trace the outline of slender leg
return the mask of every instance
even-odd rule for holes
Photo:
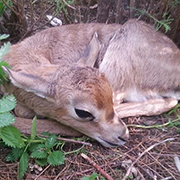
[[[59,134],[63,136],[73,136],[75,137],[82,136],[82,134],[73,129],[62,124],[54,120],[46,119],[41,118],[43,117],[37,116],[38,120],[37,121],[37,133],[40,134],[43,132],[47,132],[55,134]],[[32,118],[36,115],[35,112],[22,105],[19,104],[19,102],[16,106],[15,111],[16,117],[17,115],[16,120],[14,124],[21,132],[27,134],[31,134]]]
[[[151,99],[144,102],[133,102],[129,103],[115,104],[114,108],[116,112],[117,112],[120,118],[123,118],[133,116],[148,116],[157,115],[161,114],[170,110],[177,105],[178,101],[175,99],[171,98],[168,98],[164,99]]]
[[[34,111],[18,103],[17,104],[15,108],[15,112],[16,116],[20,117],[25,118],[31,119],[36,115]]]
[[[58,134],[62,136],[70,136],[77,137],[82,136],[82,134],[73,129],[62,124],[54,120],[46,119],[38,119],[37,122],[37,134],[41,134],[43,132],[47,132],[55,134]],[[14,126],[16,126],[22,133],[27,134],[31,134],[32,119],[27,119],[19,117],[16,117],[16,122],[15,120]]]

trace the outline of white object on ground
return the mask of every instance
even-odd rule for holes
[[[62,21],[61,20],[57,18],[52,16],[53,15],[46,15],[47,19],[49,20],[51,25],[54,26],[61,26],[62,25]]]

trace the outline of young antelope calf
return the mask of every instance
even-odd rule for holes
[[[164,112],[175,106],[179,97],[180,83],[180,52],[173,42],[162,34],[155,31],[153,27],[143,22],[135,20],[131,20],[123,25],[115,24],[85,24],[67,25],[48,29],[40,32],[11,47],[10,52],[2,58],[13,68],[11,69],[3,68],[9,77],[11,83],[5,83],[4,86],[5,91],[14,94],[18,101],[16,112],[20,117],[32,118],[35,114],[53,119],[99,141],[103,145],[107,147],[122,145],[125,143],[129,136],[127,127],[119,117],[124,117],[138,115],[152,115]],[[17,110],[20,106],[24,110],[22,111]],[[119,104],[123,101],[132,102]]]

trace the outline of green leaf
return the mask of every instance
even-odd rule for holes
[[[2,66],[4,66],[10,68],[8,64],[8,63],[5,62],[0,60],[0,82],[2,85],[3,80],[7,81],[8,79],[7,80],[7,75],[6,74],[2,68]]]
[[[21,180],[25,174],[27,170],[28,166],[29,157],[27,153],[28,152],[24,152],[21,157],[19,162],[18,175],[18,180]]]
[[[97,173],[93,173],[90,177],[90,180],[95,180],[98,176],[98,174]]]
[[[15,159],[12,153],[12,152],[8,154],[5,159],[6,159],[7,162],[11,162],[15,161]]]
[[[88,176],[84,176],[86,177],[81,178],[81,180],[90,180],[90,177]]]
[[[48,132],[42,132],[41,135],[48,136],[52,135]]]
[[[47,158],[43,159],[36,159],[35,161],[38,165],[43,166],[47,165],[48,163],[47,162]]]
[[[2,139],[6,145],[16,148],[20,148],[24,146],[24,143],[21,137],[21,134],[19,130],[13,126],[6,126],[8,127],[3,127],[1,131],[1,135]]]
[[[37,134],[36,129],[37,119],[37,118],[36,115],[33,119],[32,123],[31,132],[31,139],[35,139],[35,138]]]
[[[22,155],[24,151],[24,148],[13,148],[12,151],[13,156],[15,160],[19,159]]]
[[[180,134],[180,128],[178,128],[177,131],[178,134]]]
[[[31,158],[33,158],[42,159],[47,157],[47,152],[42,150],[38,150],[31,153]]]
[[[2,47],[1,45],[0,52],[0,59],[2,59],[2,55],[3,56],[9,52],[11,44],[9,43],[11,42],[9,42],[5,43]]]
[[[14,109],[16,105],[16,100],[14,96],[12,95],[7,95],[9,96],[4,96],[0,101],[0,113],[3,113],[8,112]]]
[[[0,2],[0,16],[2,16],[7,7],[5,5],[1,0]]]
[[[65,157],[63,152],[59,151],[55,151],[53,152],[48,156],[47,160],[50,165],[55,166],[64,164]]]
[[[57,141],[56,139],[56,135],[53,134],[48,137],[47,138],[45,143],[46,147],[51,148],[54,146]]]
[[[0,41],[8,38],[9,36],[9,34],[4,34],[0,35]]]
[[[47,153],[44,148],[39,148],[39,149],[31,153],[31,158],[33,158],[42,159],[47,157]]]
[[[5,114],[0,114],[0,128],[3,127],[7,126],[14,123],[15,121],[15,117],[10,113],[3,113]]]
[[[5,10],[6,11],[7,10],[7,6],[3,3],[5,2],[2,2],[2,0],[0,2],[0,16],[2,16]],[[11,6],[12,8],[13,4],[12,0],[6,0],[6,3],[10,6]]]
[[[80,179],[83,180],[96,180],[97,179],[99,175],[96,173],[92,173],[91,176],[86,176]],[[101,177],[101,179],[102,179],[102,178]]]
[[[30,152],[33,152],[39,149],[46,149],[46,146],[44,144],[40,144],[34,143],[35,144],[31,144],[28,149]]]

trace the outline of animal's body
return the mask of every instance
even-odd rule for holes
[[[124,93],[123,101],[141,102],[164,97],[172,97],[176,99],[180,99],[180,51],[169,38],[162,34],[155,31],[153,27],[143,22],[134,20],[131,20],[123,25],[113,24],[83,24],[69,25],[47,29],[32,36],[17,44],[12,46],[10,52],[3,58],[12,68],[12,70],[5,69],[9,76],[12,83],[5,86],[6,91],[13,93],[22,106],[30,109],[30,115],[34,112],[39,115],[50,117],[87,135],[101,142],[104,146],[121,145],[128,137],[128,130],[122,121],[118,119],[113,107],[112,93]]]

